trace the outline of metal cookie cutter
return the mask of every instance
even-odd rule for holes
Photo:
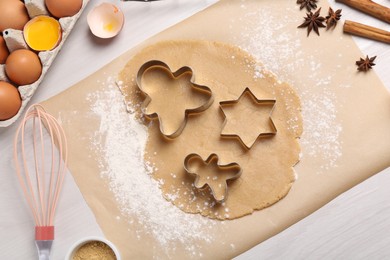
[[[193,153],[187,156],[184,161],[184,168],[187,173],[195,176],[194,187],[201,190],[210,187],[211,193],[215,200],[219,203],[226,201],[228,193],[228,182],[236,179],[240,177],[242,172],[241,166],[237,163],[231,163],[226,165],[222,165],[218,164],[219,158],[217,154],[212,154],[204,161],[200,155]]]
[[[224,137],[233,138],[238,139],[243,146],[247,149],[251,149],[258,139],[262,137],[266,137],[275,136],[277,132],[277,130],[271,116],[275,106],[276,100],[272,99],[258,99],[249,88],[246,88],[241,95],[237,100],[224,101],[220,102],[220,107],[222,112],[225,119],[222,129],[221,136]],[[260,132],[255,140],[251,143],[245,142],[239,134],[226,134],[222,133],[227,123],[228,119],[223,109],[224,106],[233,106],[240,102],[245,95],[249,95],[250,98],[258,105],[266,105],[271,106],[272,104],[272,107],[269,114],[269,118],[270,126],[271,130],[267,132]]]
[[[151,60],[142,65],[139,70],[137,74],[136,81],[138,87],[141,91],[146,97],[144,101],[143,106],[144,115],[151,120],[158,119],[159,123],[160,131],[165,137],[172,139],[177,137],[181,134],[185,127],[190,114],[194,114],[202,112],[209,108],[212,104],[214,100],[213,95],[211,89],[206,86],[199,85],[194,83],[194,76],[193,72],[191,68],[186,66],[182,67],[178,70],[176,72],[172,72],[168,65],[161,61],[155,60]],[[152,100],[150,96],[144,88],[142,84],[142,80],[145,72],[149,72],[154,70],[159,71],[165,71],[170,78],[176,80],[185,74],[189,73],[191,77],[188,83],[192,90],[208,96],[208,98],[204,104],[198,107],[190,109],[185,109],[183,122],[181,124],[175,131],[169,133],[164,129],[164,125],[161,116],[156,112],[149,114],[146,111],[147,106],[149,105]],[[172,96],[172,100],[166,100],[166,105],[169,106],[170,102],[174,103],[176,97]],[[182,85],[179,87],[183,87]]]

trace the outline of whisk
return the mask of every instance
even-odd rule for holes
[[[64,131],[56,119],[51,115],[47,113],[42,105],[38,104],[34,104],[28,109],[17,130],[14,141],[14,157],[17,176],[28,205],[32,212],[33,217],[35,221],[35,240],[38,251],[39,260],[49,260],[52,245],[54,238],[54,219],[60,192],[66,171],[67,151],[66,137]],[[28,138],[32,138],[32,148],[28,149]],[[34,162],[32,163],[27,160],[28,157],[32,157]],[[30,168],[34,168],[33,172],[30,176]]]

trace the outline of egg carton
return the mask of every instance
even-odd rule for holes
[[[22,100],[22,104],[17,114],[8,120],[0,121],[0,127],[6,127],[12,124],[22,115],[25,108],[43,79],[51,65],[70,33],[81,14],[90,0],[83,0],[82,7],[78,13],[71,17],[60,18],[59,20],[62,30],[62,39],[58,46],[52,50],[39,52],[38,55],[42,65],[42,72],[40,78],[34,83],[27,85],[19,86],[18,89]],[[10,53],[15,50],[20,49],[30,49],[24,39],[23,32],[24,31],[12,29],[7,29],[3,31],[3,37]],[[40,15],[44,15],[51,16],[45,6],[44,0],[25,0],[25,5],[29,15],[30,19]],[[5,73],[5,65],[0,64],[0,81],[10,82]]]

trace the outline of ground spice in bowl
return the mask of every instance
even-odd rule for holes
[[[72,258],[72,260],[117,260],[117,258],[114,252],[110,246],[103,242],[99,241],[91,241],[82,245],[81,247],[77,249]]]

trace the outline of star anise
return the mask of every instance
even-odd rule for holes
[[[320,27],[324,27],[326,26],[322,23],[325,21],[325,18],[321,16],[319,16],[320,14],[321,8],[320,8],[313,14],[312,12],[308,13],[307,12],[307,17],[304,17],[305,21],[297,28],[302,28],[307,27],[307,36],[309,36],[309,35],[313,28],[313,30],[318,34],[316,35],[320,35],[319,32],[318,28]]]
[[[375,60],[377,56],[375,56],[370,58],[369,59],[368,54],[365,59],[361,58],[360,59],[359,61],[356,61],[356,65],[358,66],[357,70],[362,71],[367,71],[371,69],[373,65],[374,67],[375,65],[374,60]]]
[[[338,9],[335,13],[331,7],[329,7],[328,16],[326,16],[326,18],[327,30],[331,28],[332,27],[336,27],[337,21],[340,20],[341,14],[342,9]]]
[[[296,4],[300,4],[300,10],[303,10],[301,9],[306,8],[309,12],[313,9],[314,11],[317,7],[317,4],[315,4],[319,1],[317,0],[297,0]]]

